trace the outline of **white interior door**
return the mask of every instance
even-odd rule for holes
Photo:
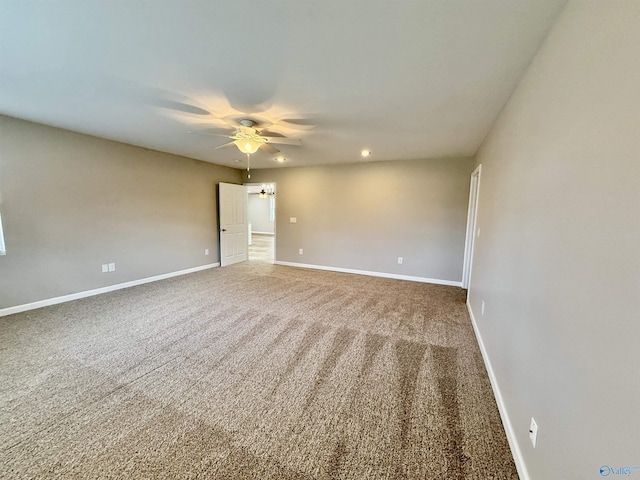
[[[246,187],[239,185],[220,183],[219,188],[220,241],[220,252],[221,266],[229,265],[247,260],[248,236],[247,203],[247,192]]]

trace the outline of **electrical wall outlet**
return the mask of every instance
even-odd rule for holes
[[[298,251],[299,255],[303,255],[303,249],[301,248],[299,248],[299,253]]]
[[[102,273],[107,273],[109,271],[109,267],[108,264],[103,264],[101,265],[102,271]]]
[[[534,448],[536,447],[538,430],[538,426],[534,418],[532,416],[529,431],[529,437],[532,444]]]
[[[205,256],[208,256],[209,254],[209,250],[207,247],[204,251]]]
[[[399,256],[397,260],[397,262],[399,265],[403,264],[403,257]]]
[[[110,272],[114,272],[116,269],[115,263],[109,263],[108,266],[108,271]]]

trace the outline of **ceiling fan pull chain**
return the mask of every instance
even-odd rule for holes
[[[250,173],[250,155],[251,154],[247,153],[247,178],[249,179],[251,178]]]

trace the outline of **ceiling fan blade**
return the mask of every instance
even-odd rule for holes
[[[212,114],[203,108],[183,102],[166,99],[159,99],[156,103],[159,107],[183,112],[198,115],[207,116]]]
[[[215,149],[219,149],[232,145],[234,145],[234,142],[228,142],[228,143],[221,145],[217,147],[215,147]]]
[[[191,130],[195,132],[196,132],[212,134],[216,134],[229,136],[233,134],[233,131],[229,131],[233,129],[231,129],[227,127],[208,127],[196,130]]]
[[[261,136],[266,137],[277,137],[279,138],[284,137],[286,136],[278,132],[272,131],[265,129],[261,129],[259,133]]]
[[[207,119],[203,122],[191,123],[191,121],[188,125],[192,130],[197,131],[203,130],[205,131],[211,128],[216,128],[230,130],[235,130],[237,127],[234,125],[229,125],[224,119],[212,117]]]
[[[281,152],[278,149],[266,143],[264,144],[262,144],[260,148],[271,154],[275,154]]]
[[[281,119],[276,123],[287,123],[298,126],[315,126],[315,124],[311,119],[303,118],[290,118],[288,119]]]
[[[226,134],[221,134],[211,133],[200,131],[188,131],[189,134],[203,135],[210,136],[223,137],[227,138],[231,138],[231,135]]]
[[[302,140],[300,139],[295,139],[283,137],[262,137],[266,139],[268,143],[276,144],[291,145],[301,146],[302,144]]]

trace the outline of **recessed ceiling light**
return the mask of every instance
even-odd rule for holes
[[[285,162],[285,158],[282,156],[277,156],[275,160],[279,163],[281,163]]]
[[[361,152],[362,157],[369,157],[371,155],[371,151],[366,149],[363,149]]]

